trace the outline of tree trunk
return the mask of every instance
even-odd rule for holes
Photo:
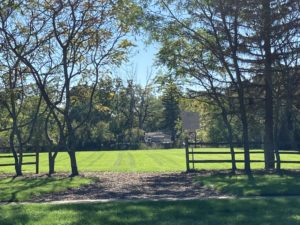
[[[22,176],[22,172],[23,158],[23,146],[21,134],[19,129],[16,123],[15,127],[17,139],[19,144],[18,148],[19,158],[19,162],[18,167],[19,165],[19,171],[21,174]]]
[[[71,168],[71,174],[72,178],[74,176],[78,176],[79,174],[78,170],[76,157],[75,152],[76,151],[71,150],[69,151],[68,152],[70,158]]]
[[[274,144],[273,125],[274,127],[273,120],[273,92],[272,65],[271,44],[271,40],[270,36],[271,32],[271,15],[270,0],[263,0],[262,8],[263,22],[263,30],[262,32],[264,44],[263,48],[265,53],[264,62],[265,94],[265,135],[264,140],[265,162],[265,169],[274,169],[274,160],[275,162],[274,153]]]
[[[275,106],[274,121],[274,147],[276,158],[276,168],[277,172],[280,172],[281,170],[281,165],[279,149],[279,117],[281,101],[279,97],[279,96],[278,92],[277,95],[275,97],[277,100],[276,104],[273,106]]]
[[[52,154],[51,150],[50,149],[48,154],[49,164],[49,170],[48,175],[50,176],[55,173],[55,160],[58,152],[57,151]]]
[[[245,106],[243,89],[240,89],[239,92],[240,112],[242,124],[243,136],[244,155],[245,167],[245,171],[247,174],[251,174],[250,156],[249,141],[248,125],[248,121]]]
[[[19,158],[17,153],[15,149],[14,142],[14,133],[13,131],[10,135],[10,147],[14,158],[15,164],[15,168],[16,176],[20,176],[24,175],[22,173],[22,168],[20,166]]]
[[[245,167],[245,171],[248,175],[249,174],[251,173],[250,158],[249,143],[248,126],[248,122],[243,119],[242,118],[243,128],[243,137],[244,153]]]
[[[285,106],[286,114],[286,121],[288,136],[289,147],[292,149],[295,149],[297,145],[296,144],[294,136],[295,127],[293,121],[293,113],[292,109],[293,105],[292,103],[293,99],[293,86],[292,88],[293,83],[291,82],[293,82],[290,74],[289,71],[286,71],[285,75],[287,80],[285,89],[286,93],[286,108]],[[285,144],[286,146],[286,143]]]
[[[277,172],[280,172],[281,170],[281,162],[279,150],[277,143],[275,146],[276,161],[276,168]]]
[[[228,120],[226,112],[223,110],[222,109],[222,114],[223,120],[227,129],[227,139],[229,143],[231,156],[232,166],[232,171],[234,174],[237,168],[236,166],[235,153],[233,143],[233,134],[231,125],[229,121]]]

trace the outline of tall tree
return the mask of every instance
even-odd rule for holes
[[[22,176],[23,154],[33,135],[37,118],[40,110],[41,101],[41,97],[35,93],[37,92],[36,87],[32,84],[32,80],[28,79],[28,73],[26,67],[8,51],[3,50],[0,54],[0,66],[1,70],[0,75],[0,85],[1,89],[0,96],[0,104],[5,110],[7,114],[3,119],[7,120],[6,127],[2,127],[1,131],[8,132],[9,134],[9,145],[14,157],[16,176]]]
[[[78,175],[78,171],[73,141],[75,132],[82,124],[73,124],[70,115],[72,106],[71,95],[71,88],[81,83],[86,83],[92,87],[92,91],[89,97],[89,105],[86,109],[89,113],[92,108],[96,87],[100,76],[108,70],[108,65],[119,65],[126,57],[127,50],[132,44],[124,38],[130,30],[134,18],[138,15],[139,11],[130,1],[105,2],[101,1],[64,1],[60,0],[55,2],[49,1],[31,1],[18,4],[11,2],[6,7],[6,11],[1,16],[1,22],[0,31],[9,48],[22,63],[28,67],[49,109],[49,117],[54,119],[60,137],[56,142],[60,148],[68,151],[73,176]],[[54,162],[57,151],[50,158],[50,163]],[[48,88],[52,84],[56,89]],[[132,9],[132,14],[127,13]]]
[[[164,85],[163,87],[162,96],[163,113],[164,123],[164,129],[170,133],[171,135],[171,139],[173,143],[173,145],[175,145],[177,133],[177,129],[176,128],[177,122],[180,117],[180,113],[179,102],[181,94],[180,93],[179,89],[176,84],[172,81],[167,81]]]
[[[245,171],[250,174],[249,132],[249,128],[245,97],[245,80],[249,79],[251,74],[245,73],[243,61],[240,54],[244,47],[240,42],[239,38],[243,29],[242,16],[242,12],[245,6],[243,1],[234,0],[228,1],[216,1],[158,1],[163,11],[158,14],[158,24],[150,24],[149,28],[152,32],[152,36],[163,43],[167,43],[172,39],[177,39],[176,46],[178,50],[178,55],[174,55],[166,53],[165,58],[172,59],[176,59],[184,49],[180,44],[185,41],[192,44],[189,48],[200,47],[198,57],[203,56],[201,52],[204,47],[206,50],[206,55],[212,55],[217,61],[215,66],[219,68],[220,73],[216,74],[215,79],[218,79],[218,74],[221,74],[222,78],[231,84],[230,88],[234,90],[237,95],[239,111],[242,127],[245,163]],[[198,60],[196,55],[192,57],[187,56],[191,61]],[[176,69],[176,60],[173,60],[173,63],[168,65]],[[199,69],[196,66],[195,70]]]

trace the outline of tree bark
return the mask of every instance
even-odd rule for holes
[[[270,0],[263,0],[262,8],[263,24],[263,30],[262,32],[264,44],[263,48],[265,53],[264,60],[264,68],[265,90],[265,130],[264,143],[265,165],[265,169],[269,170],[270,169],[274,169],[274,160],[275,162],[274,153],[274,136],[273,132],[274,132],[273,128],[274,124],[273,119],[273,81],[272,66],[271,43],[271,36],[270,38],[271,30],[271,15]]]
[[[72,178],[74,176],[78,176],[79,174],[78,170],[76,157],[75,152],[76,151],[71,151],[73,150],[69,151],[68,152],[70,158],[71,168],[71,174]]]
[[[227,138],[230,148],[231,157],[232,165],[232,171],[234,174],[237,168],[236,165],[235,154],[233,142],[233,134],[231,125],[229,121],[228,122],[227,113],[223,110],[222,109],[222,114],[223,120],[227,129]]]
[[[58,152],[57,151],[52,154],[51,150],[50,149],[48,154],[49,164],[49,170],[48,175],[50,176],[55,173],[55,160]]]
[[[16,176],[20,176],[24,175],[22,173],[22,169],[20,165],[18,154],[15,148],[14,143],[14,133],[13,131],[10,135],[10,147],[14,158],[15,164],[15,168]]]
[[[241,104],[240,106],[241,116],[243,131],[243,137],[244,153],[245,167],[245,171],[248,175],[249,174],[251,173],[250,158],[249,139],[248,126],[248,122],[246,114],[246,110],[245,109],[244,104]],[[244,101],[243,97],[241,101],[244,102]]]

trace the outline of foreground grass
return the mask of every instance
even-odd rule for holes
[[[171,150],[144,150],[122,151],[110,151],[88,152],[78,152],[77,155],[78,166],[80,171],[87,172],[99,171],[122,172],[178,172],[185,171],[185,151],[182,149],[175,149]],[[59,153],[56,160],[56,172],[70,172],[70,163],[67,153]],[[231,163],[211,163],[209,164],[195,164],[195,169],[205,169],[209,170],[216,169],[231,169]],[[40,153],[40,172],[48,172],[48,157],[47,153]],[[194,159],[230,159],[230,155],[224,155],[196,155]],[[300,155],[283,155],[280,157],[284,160],[300,160]],[[300,164],[282,164],[282,169],[300,169]],[[220,151],[229,152],[229,149],[223,148],[203,148],[199,151]],[[0,173],[14,173],[14,168],[10,166],[11,167],[0,167]],[[35,170],[34,166],[30,165],[24,167],[24,173],[28,172],[33,173]],[[253,169],[262,169],[264,165],[261,163],[252,163],[251,165]],[[251,159],[263,159],[263,154],[251,154]],[[7,163],[13,163],[13,159],[6,159],[0,158],[0,164]],[[33,161],[34,157],[24,158],[25,162]],[[235,156],[238,159],[243,159],[242,153]],[[239,163],[237,165],[239,169],[243,169],[243,164]]]
[[[300,195],[300,174],[296,174],[272,175],[271,174],[265,175],[255,175],[250,178],[245,175],[237,175],[233,176],[225,175],[215,175],[207,177],[198,177],[197,181],[204,185],[222,192],[226,194],[232,194],[238,196],[287,196]]]
[[[77,177],[71,178],[63,178],[53,177],[49,178],[45,177],[39,177],[37,178],[8,178],[0,180],[0,201],[15,201],[13,202],[20,201],[25,201],[31,200],[32,197],[50,193],[58,192],[66,190],[69,188],[73,188],[88,184],[94,181],[90,178]]]
[[[12,205],[0,206],[0,225],[18,225],[22,224],[39,225],[67,225],[69,224],[78,225],[82,224],[89,225],[101,224],[106,225],[142,225],[164,225],[168,224],[177,225],[189,225],[193,224],[206,225],[210,224],[227,225],[236,225],[240,224],[247,225],[264,225],[268,224],[277,225],[291,225],[300,224],[300,198],[291,199],[278,198],[270,200],[214,200],[192,201],[181,201],[167,202],[163,201],[153,202],[119,202],[88,204],[74,204],[54,205],[48,204]]]

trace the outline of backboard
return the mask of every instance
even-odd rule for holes
[[[181,116],[183,123],[183,129],[189,131],[194,131],[198,129],[200,129],[200,123],[199,114],[195,112],[191,112],[183,111],[181,112]]]

